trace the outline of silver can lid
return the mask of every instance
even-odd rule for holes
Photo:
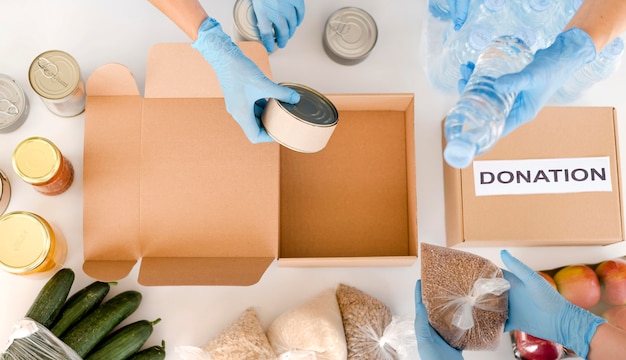
[[[0,131],[11,129],[16,125],[25,119],[27,111],[27,99],[22,88],[15,80],[8,76],[0,73]]]
[[[37,56],[31,64],[29,71],[29,78],[31,86],[36,93],[42,97],[47,99],[54,100],[62,99],[70,95],[77,87],[81,80],[80,68],[77,62],[72,56],[65,52],[57,50],[51,50],[43,53]]]
[[[378,32],[376,24],[373,18],[365,11],[359,8],[353,7],[345,7],[336,11],[327,19],[324,36],[324,44],[328,51],[339,58],[350,61],[356,61],[364,59],[371,51],[375,45],[378,37]]]
[[[300,101],[296,104],[291,104],[279,101],[279,105],[296,118],[300,120],[316,126],[334,126],[338,121],[338,112],[330,100],[320,93],[315,90],[301,84],[289,83],[280,83],[280,85],[293,89],[300,95]]]
[[[244,39],[251,41],[258,41],[259,37],[256,18],[251,0],[236,0],[233,10],[233,16],[235,28]]]

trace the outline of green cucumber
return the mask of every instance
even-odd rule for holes
[[[81,320],[69,329],[60,339],[77,352],[79,356],[84,357],[101,341],[118,325],[135,311],[139,307],[142,298],[141,293],[132,290],[128,290],[117,295],[101,304]]]
[[[49,327],[61,310],[68,296],[75,277],[73,270],[66,268],[62,268],[53,275],[44,285],[31,305],[25,316],[37,322],[46,327]]]
[[[62,336],[71,326],[75,324],[101,303],[110,290],[110,284],[105,282],[95,281],[86,287],[75,293],[66,301],[58,316],[55,320],[50,329],[53,334],[58,337]]]
[[[155,345],[140,351],[128,358],[128,360],[164,360],[166,356],[165,346],[165,342],[163,340],[161,345]]]
[[[134,354],[141,349],[153,331],[153,326],[161,320],[160,318],[152,322],[145,320],[140,320],[122,327],[109,335],[100,343],[96,347],[95,349],[88,354],[85,360],[123,360]]]

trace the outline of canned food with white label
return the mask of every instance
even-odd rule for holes
[[[0,133],[7,133],[19,128],[28,116],[28,101],[22,88],[15,80],[8,76],[0,73]]]
[[[85,109],[86,94],[80,71],[79,65],[73,57],[65,52],[57,50],[51,50],[38,55],[31,64],[29,71],[29,80],[32,88],[40,97],[48,109],[55,114],[62,117],[72,117],[81,114]]]
[[[290,104],[272,98],[268,102],[261,116],[263,125],[270,136],[280,144],[295,151],[306,153],[312,153],[320,151],[326,146],[339,120],[337,109],[331,101],[319,92],[306,86],[292,83],[280,83],[281,86],[288,87],[298,92],[301,100],[296,104]]]
[[[334,12],[327,20],[323,36],[323,46],[328,56],[335,62],[345,65],[353,65],[361,62],[368,56],[376,44],[378,35],[378,30],[375,22],[371,15],[362,9],[354,7],[344,7]]]

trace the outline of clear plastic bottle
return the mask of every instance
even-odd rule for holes
[[[543,29],[538,33],[537,42],[537,48],[544,48],[550,45],[554,39],[562,30],[568,20],[562,9],[561,2],[557,0],[525,0],[523,1],[515,2],[512,11],[515,14],[513,22],[515,27],[524,26],[537,29]]]
[[[560,89],[555,94],[552,100],[557,103],[568,103],[576,100],[582,96],[582,94],[594,84],[602,80],[609,78],[618,68],[621,63],[621,59],[624,52],[624,42],[621,37],[617,37],[602,49],[595,60],[587,64],[570,76]]]
[[[509,0],[484,0],[482,1],[474,1],[470,2],[470,8],[468,12],[468,17],[463,27],[470,27],[479,24],[485,24],[491,26],[497,26],[499,30],[504,28],[506,23],[506,18],[509,10],[508,6]]]
[[[500,93],[495,90],[494,85],[495,79],[504,74],[516,72],[520,70],[532,60],[532,51],[519,39],[512,36],[502,36],[493,40],[477,60],[475,68],[459,100],[448,113],[444,126],[444,134],[447,142],[443,155],[447,163],[456,168],[464,168],[471,164],[475,156],[484,153],[494,145],[501,135],[504,127],[505,120],[508,115],[517,94],[513,93]]]
[[[456,92],[458,82],[461,78],[460,65],[464,64],[470,61],[475,62],[480,54],[487,46],[494,37],[494,32],[492,27],[484,25],[478,25],[469,27],[463,31],[458,32],[449,37],[439,58],[433,63],[434,65],[429,74],[431,81],[435,87],[445,92]]]

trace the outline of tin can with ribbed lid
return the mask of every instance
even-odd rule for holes
[[[72,164],[61,152],[53,142],[43,137],[32,137],[24,140],[15,148],[12,159],[14,170],[21,179],[32,186],[41,193],[47,195],[57,195],[63,193],[69,188],[73,181],[74,171]]]
[[[84,84],[81,75],[80,68],[76,60],[69,54],[63,51],[57,50],[52,50],[39,54],[32,62],[29,69],[29,80],[32,88],[40,97],[48,109],[53,113],[62,117],[74,117],[84,112],[85,108],[86,96]]]
[[[28,100],[21,86],[12,78],[4,74],[0,74],[0,133],[7,133],[15,130],[21,126],[27,117],[29,108]]]
[[[362,62],[370,53],[376,44],[378,35],[378,31],[376,23],[370,14],[364,10],[356,7],[343,7],[331,14],[327,20],[323,35],[323,47],[328,56],[335,62],[345,65],[353,65]]]
[[[67,245],[65,239],[60,234],[55,232],[50,223],[40,216],[34,213],[23,211],[15,211],[0,216],[0,268],[11,274],[33,277],[44,277],[55,272],[63,266],[67,252]]]
[[[273,98],[269,100],[261,116],[263,125],[267,132],[275,141],[288,148],[303,153],[313,153],[318,152],[325,148],[339,120],[338,111],[330,100],[316,90],[300,84],[290,83],[280,83],[279,85],[290,88],[298,92],[301,100],[296,104],[286,103]]]
[[[10,183],[5,173],[0,170],[0,216],[4,213],[8,207],[10,201],[11,195],[11,188]]]

